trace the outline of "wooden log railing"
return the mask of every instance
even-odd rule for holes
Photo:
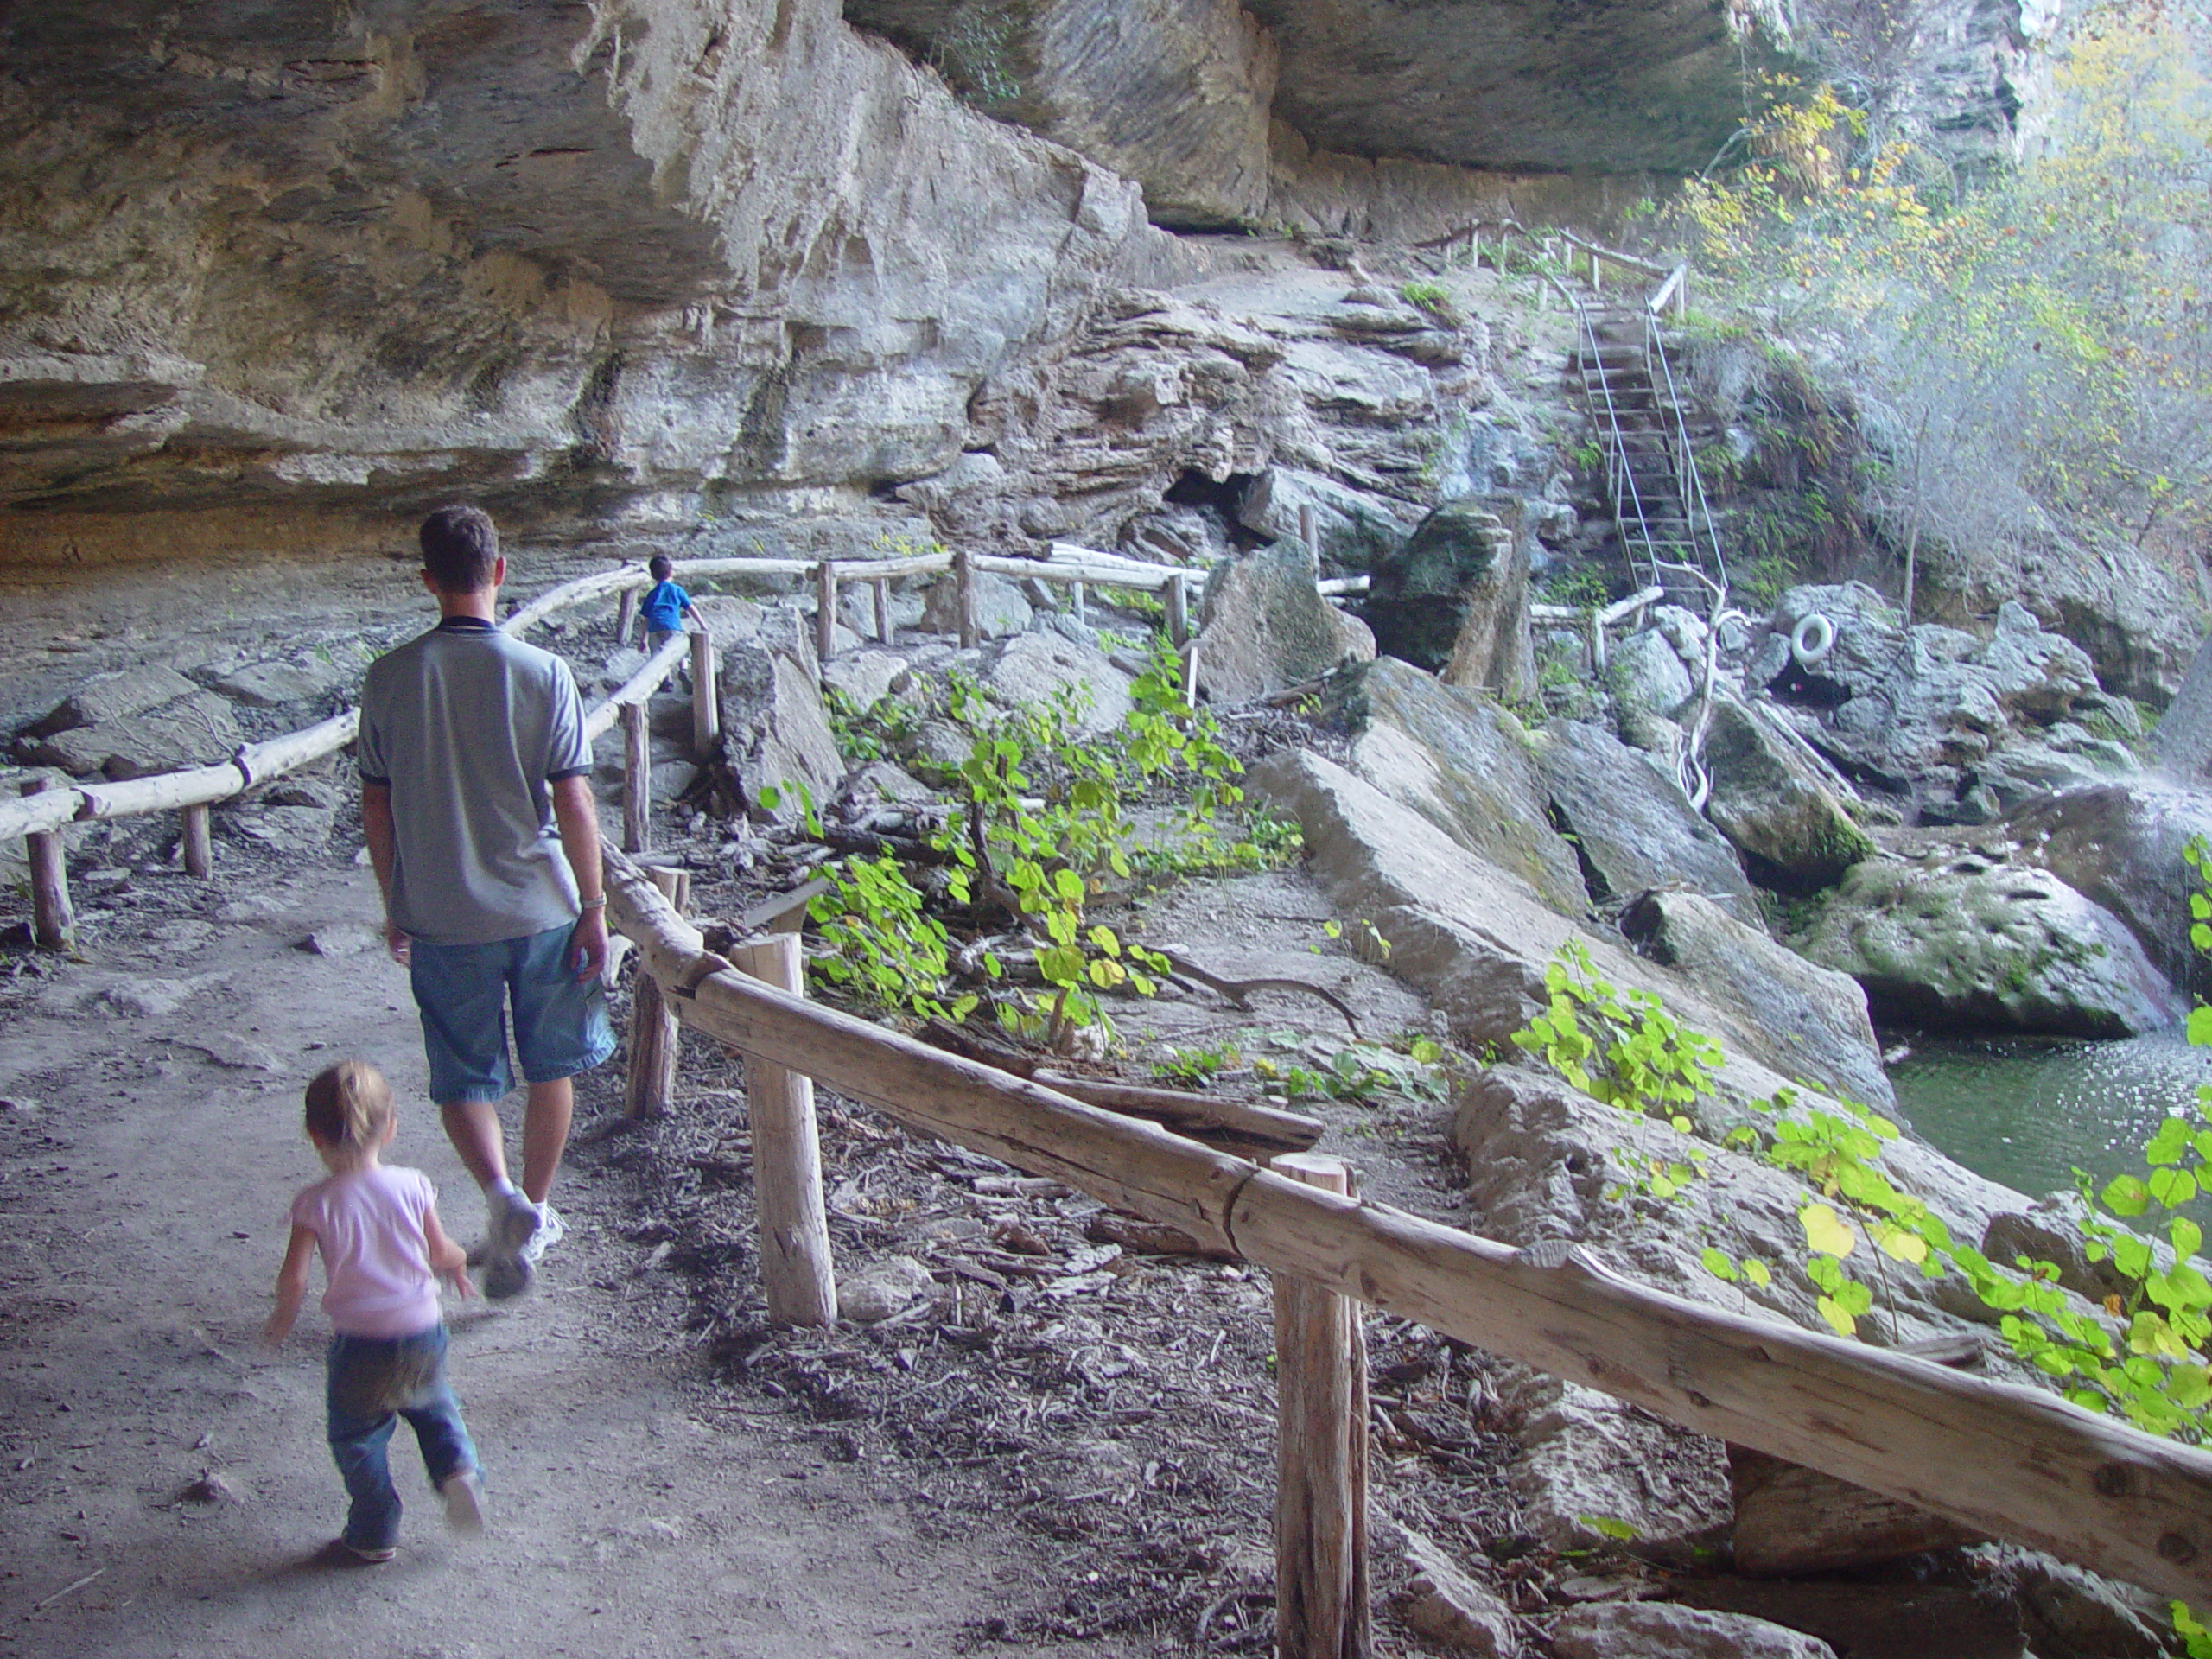
[[[1529,607],[1530,620],[1535,622],[1582,624],[1588,627],[1593,670],[1604,673],[1608,663],[1608,629],[1630,618],[1639,618],[1645,610],[1667,596],[1663,587],[1652,586],[1592,612],[1576,607],[1535,602]]]
[[[609,920],[631,938],[686,1026],[870,1104],[911,1127],[1080,1188],[1104,1203],[1178,1228],[1198,1243],[1633,1402],[1685,1427],[1746,1445],[2164,1593],[2200,1601],[2212,1596],[2212,1452],[2155,1438],[2031,1389],[1963,1375],[1925,1361],[1695,1302],[1629,1281],[1581,1250],[1548,1246],[1522,1251],[1376,1203],[1340,1196],[765,986],[713,956],[632,864],[608,855]]]

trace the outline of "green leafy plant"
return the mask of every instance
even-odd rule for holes
[[[887,696],[864,709],[853,697],[834,687],[825,689],[825,701],[835,741],[841,755],[849,763],[862,763],[893,758],[910,748],[919,726],[919,712],[912,706]]]
[[[832,888],[810,900],[809,913],[827,950],[812,959],[813,972],[861,1000],[925,1018],[964,1019],[979,1001],[972,993],[947,999],[944,992],[949,972],[948,934],[943,924],[925,912],[924,899],[894,857],[887,854],[874,858],[850,857],[826,872]],[[999,964],[987,957],[985,969],[996,977]]]
[[[1183,1049],[1171,1047],[1151,1067],[1154,1077],[1190,1087],[1203,1087],[1225,1071],[1232,1070],[1242,1063],[1242,1052],[1232,1043],[1224,1043],[1217,1046]]]
[[[1163,636],[1155,636],[1121,727],[1100,736],[1084,732],[1088,695],[1071,687],[1011,711],[997,707],[970,677],[951,673],[932,692],[943,716],[966,733],[969,750],[954,766],[927,766],[912,753],[921,704],[886,700],[864,711],[833,694],[831,709],[842,749],[851,758],[900,757],[951,794],[955,808],[929,837],[944,902],[981,923],[1002,915],[1027,935],[1042,992],[985,988],[995,1013],[1007,1027],[1056,1042],[1079,1027],[1112,1028],[1102,999],[1115,993],[1151,995],[1166,959],[1120,936],[1090,913],[1100,899],[1143,874],[1261,868],[1290,855],[1299,844],[1294,824],[1245,809],[1240,765],[1223,743],[1217,722],[1184,699],[1179,660]],[[863,1000],[923,1014],[942,1007],[944,921],[929,915],[912,876],[891,881],[892,861],[851,858],[830,868],[839,893],[823,896],[822,976]],[[938,931],[936,944],[886,938],[880,972],[853,962],[881,928],[924,928]],[[1174,804],[1141,826],[1134,809],[1154,798]]]
[[[1402,284],[1398,293],[1407,302],[1425,310],[1440,314],[1450,310],[1452,302],[1449,290],[1443,283],[1429,280],[1412,279]]]
[[[1408,1033],[1390,1046],[1357,1040],[1337,1046],[1325,1039],[1292,1031],[1269,1033],[1265,1041],[1276,1053],[1255,1056],[1251,1066],[1263,1090],[1285,1100],[1327,1100],[1370,1105],[1386,1093],[1430,1100],[1444,1099],[1449,1083],[1448,1058],[1441,1045],[1420,1033]]]
[[[1599,609],[1610,602],[1612,595],[1605,575],[1597,569],[1586,565],[1569,571],[1560,572],[1548,579],[1541,591],[1541,602],[1583,610]],[[1586,470],[1593,470],[1599,458],[1593,455]]]

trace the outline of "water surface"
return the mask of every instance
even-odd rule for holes
[[[2140,1149],[2167,1114],[2187,1106],[2200,1083],[2212,1083],[2212,1050],[2190,1048],[2177,1031],[2116,1040],[2037,1039],[1929,1039],[1915,1042],[1911,1056],[1889,1071],[1900,1116],[1923,1139],[1961,1165],[2031,1196],[2073,1187],[2073,1167],[2088,1170],[2100,1186],[2118,1173],[2143,1173]]]

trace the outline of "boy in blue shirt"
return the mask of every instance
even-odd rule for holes
[[[656,555],[649,561],[649,571],[656,583],[645,594],[639,608],[647,632],[645,649],[649,655],[658,651],[673,635],[683,631],[683,618],[696,614],[687,592],[672,580],[672,563],[665,555]]]

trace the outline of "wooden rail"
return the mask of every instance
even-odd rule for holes
[[[632,864],[611,853],[606,861],[610,921],[632,940],[685,1025],[874,1106],[906,1124],[1078,1187],[1110,1205],[1175,1226],[1198,1241],[1497,1353],[1627,1399],[1685,1427],[1749,1446],[2159,1592],[2200,1601],[2212,1595],[2212,1453],[2148,1435],[2037,1390],[1961,1374],[1922,1360],[1687,1300],[1629,1281],[1579,1249],[1516,1249],[1377,1204],[1337,1195],[773,989],[714,957]]]
[[[1608,659],[1607,629],[1630,618],[1638,616],[1651,605],[1666,598],[1666,589],[1654,585],[1604,607],[1591,612],[1573,607],[1534,603],[1529,607],[1531,621],[1587,625],[1590,632],[1592,664],[1596,672],[1605,672]]]

